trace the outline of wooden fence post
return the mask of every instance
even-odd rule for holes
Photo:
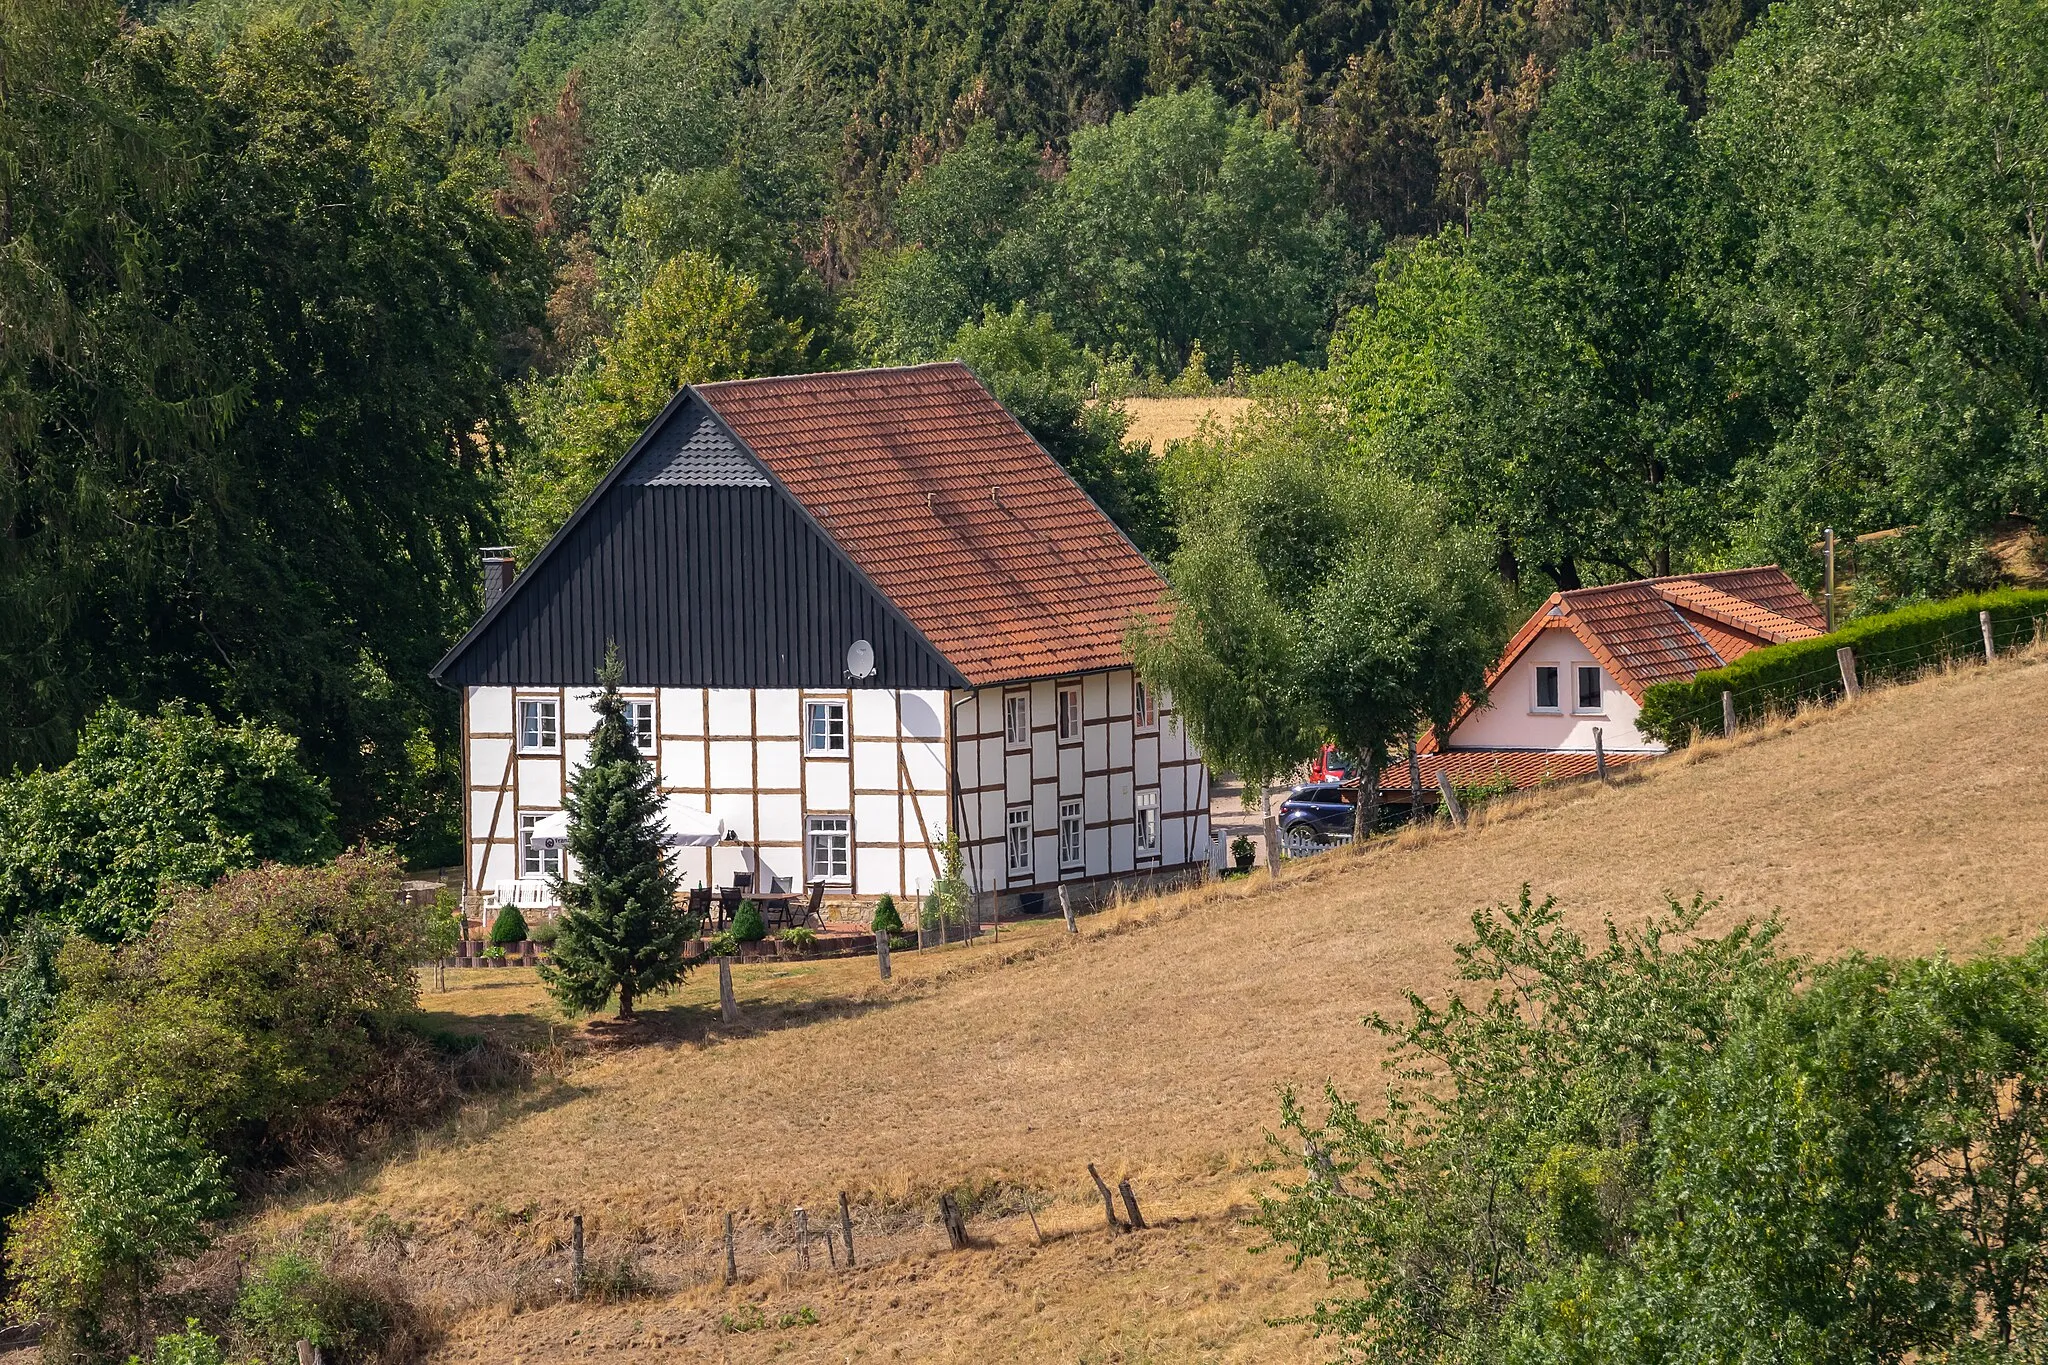
[[[1860,696],[1861,689],[1854,650],[1849,646],[1842,646],[1836,651],[1838,663],[1846,695],[1852,699]]]
[[[1732,737],[1737,730],[1736,710],[1732,690],[1724,689],[1721,699],[1724,737]]]
[[[956,1251],[965,1249],[968,1243],[964,1219],[951,1192],[941,1193],[939,1204],[940,1217],[948,1237],[950,1249]]]
[[[840,1221],[846,1254],[847,1268],[852,1269],[855,1265],[853,1231],[847,1194],[842,1190],[839,1194]]]
[[[1608,771],[1604,748],[1602,727],[1592,727],[1597,779],[1603,784],[1609,781]]]
[[[1988,610],[1980,610],[1979,618],[1984,650],[1987,662],[1995,661],[1996,656],[1991,615]]]
[[[794,1223],[796,1246],[796,1264],[798,1269],[808,1269],[810,1262],[808,1239],[807,1212],[801,1205],[794,1208]]]
[[[725,1024],[732,1025],[738,1022],[738,1010],[732,982],[731,970],[733,958],[721,956],[718,960],[721,1017]]]
[[[1455,826],[1463,827],[1466,822],[1466,815],[1446,771],[1440,768],[1437,775],[1437,783],[1444,806]]]
[[[1109,1228],[1113,1233],[1124,1231],[1117,1218],[1111,1191],[1098,1172],[1094,1164],[1089,1162],[1087,1170],[1099,1191],[1104,1204],[1106,1221]]]
[[[725,1214],[724,1235],[725,1261],[725,1283],[729,1285],[735,1283],[737,1278],[734,1220],[733,1214],[729,1212]]]
[[[582,1215],[572,1215],[571,1247],[572,1259],[571,1298],[579,1301],[583,1298],[584,1280],[584,1229]]]
[[[302,1338],[296,1342],[295,1349],[299,1365],[314,1365],[315,1359],[315,1349],[309,1340]]]
[[[1128,1178],[1119,1180],[1118,1189],[1123,1201],[1130,1225],[1134,1229],[1143,1229],[1147,1226],[1141,1214]]]
[[[885,981],[891,979],[892,971],[888,931],[878,929],[875,933],[878,966],[880,979]]]
[[[1075,914],[1069,896],[1067,886],[1062,882],[1058,887],[1058,897],[1064,919],[1066,932],[1071,935],[1078,932]]]

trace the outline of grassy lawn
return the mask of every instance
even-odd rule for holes
[[[529,1051],[556,1043],[612,1039],[617,1033],[608,1017],[566,1016],[546,994],[535,968],[448,969],[445,990],[437,989],[437,975],[431,968],[421,972],[421,1002],[432,1028],[479,1036]],[[856,1012],[876,1002],[881,984],[874,956],[735,964],[733,978],[743,1032],[787,1027],[839,1013]],[[1064,924],[1057,917],[1008,923],[971,944],[892,953],[892,996],[994,965],[1018,952],[1048,945],[1064,935]],[[675,990],[640,1002],[633,1041],[702,1040],[720,1027],[716,968],[695,967]]]

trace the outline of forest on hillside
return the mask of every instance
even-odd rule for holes
[[[1900,532],[1859,556],[1858,609],[1986,585],[2004,570],[1986,546],[2039,517],[2048,471],[2048,4],[2031,0],[1642,0],[919,0],[43,0],[0,1],[0,684],[15,704],[0,735],[0,768],[63,763],[98,707],[187,701],[289,733],[331,794],[339,837],[390,842],[421,863],[452,857],[455,704],[424,672],[478,609],[478,546],[537,547],[679,384],[734,376],[963,358],[1163,567],[1233,461],[1260,456],[1414,483],[1487,544],[1493,571],[1515,595],[1658,572],[1772,560],[1811,580],[1820,530]],[[1160,453],[1127,443],[1118,394],[1223,382],[1263,398],[1252,421]]]

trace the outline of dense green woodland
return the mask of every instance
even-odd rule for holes
[[[118,9],[102,0],[0,0],[0,679],[10,700],[0,767],[60,764],[99,705],[196,704],[290,734],[332,803],[337,836],[393,843],[418,862],[452,857],[455,703],[424,672],[477,610],[476,548],[506,540],[530,554],[681,382],[952,355],[966,360],[1163,566],[1191,527],[1214,522],[1227,466],[1257,451],[1315,470],[1416,484],[1478,542],[1510,597],[1663,570],[1775,559],[1810,580],[1819,532],[1911,529],[1860,554],[1857,609],[1988,583],[1987,539],[2033,524],[2048,480],[2048,7],[2039,0],[1801,0],[1592,6],[1433,0],[1025,0],[1012,4],[830,0],[198,0]],[[1266,399],[1247,428],[1151,454],[1127,444],[1116,394],[1215,381]]]

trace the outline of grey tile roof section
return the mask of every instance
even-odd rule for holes
[[[620,482],[640,486],[694,486],[767,487],[771,482],[752,459],[735,445],[714,420],[698,405],[692,404],[678,412],[653,437]]]

